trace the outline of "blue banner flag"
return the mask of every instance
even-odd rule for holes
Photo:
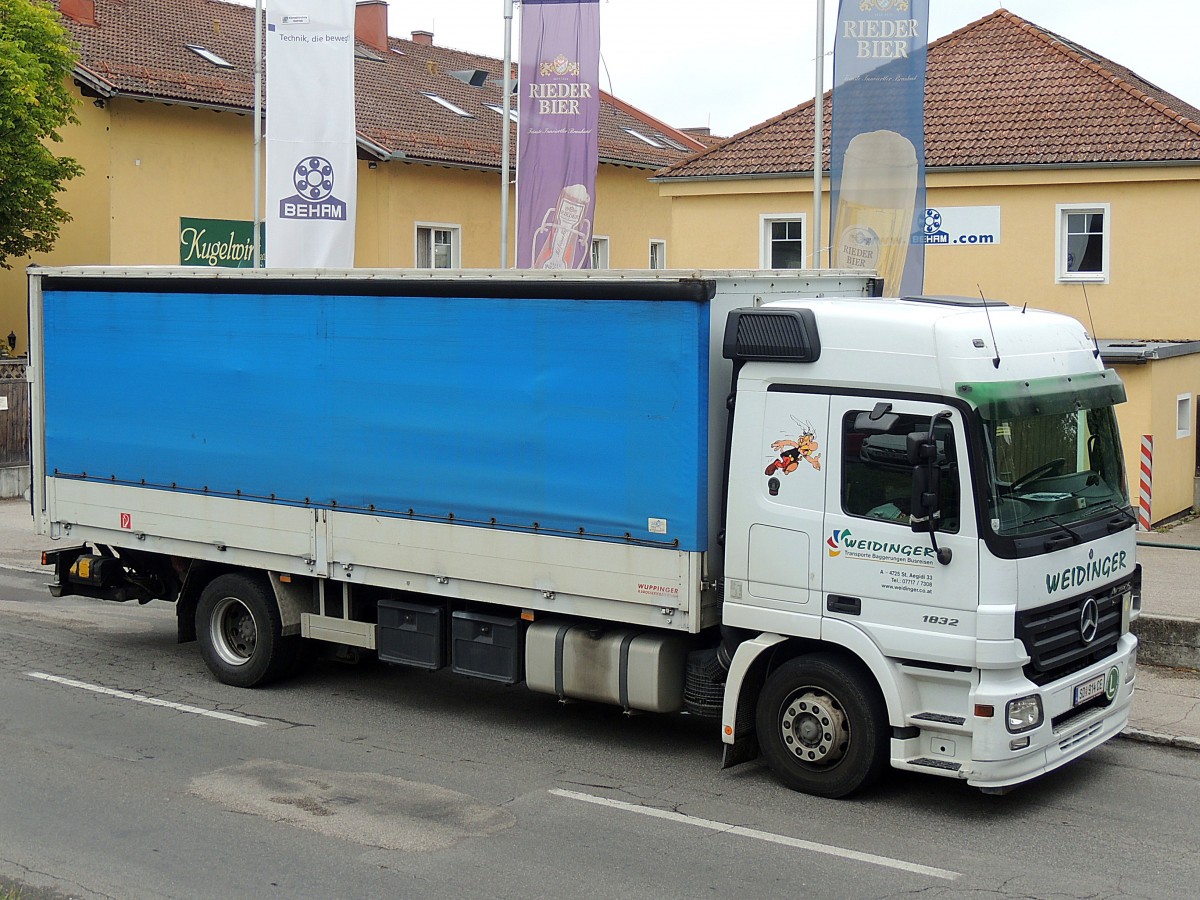
[[[831,263],[834,268],[871,269],[883,277],[886,295],[918,294],[923,290],[925,193],[924,106],[927,46],[928,0],[840,0],[834,51],[834,79],[831,138]]]

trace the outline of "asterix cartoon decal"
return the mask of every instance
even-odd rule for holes
[[[792,421],[797,425],[798,437],[794,440],[789,439],[777,440],[771,444],[771,449],[779,455],[765,468],[765,475],[771,476],[778,472],[789,474],[798,469],[800,460],[806,462],[815,470],[820,471],[820,454],[815,452],[819,446],[811,425],[792,417]]]

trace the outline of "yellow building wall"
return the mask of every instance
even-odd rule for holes
[[[1200,354],[1156,360],[1144,365],[1124,365],[1115,367],[1126,386],[1127,402],[1118,408],[1124,453],[1130,477],[1129,487],[1132,503],[1138,505],[1142,435],[1153,437],[1151,520],[1156,523],[1190,511],[1194,502],[1197,460],[1197,405],[1200,401]],[[1178,422],[1180,396],[1191,398],[1185,422]]]
[[[812,229],[812,178],[772,178],[768,179],[734,179],[699,182],[667,183],[659,185],[663,195],[671,200],[671,244],[675,251],[669,265],[681,268],[756,268],[760,265],[762,216],[782,216],[802,214],[807,217],[807,228]],[[823,193],[824,216],[828,215],[828,180]]]
[[[1095,332],[1099,337],[1162,340],[1200,340],[1200,318],[1195,314],[1194,249],[1200,245],[1200,167],[1162,166],[950,174],[936,173],[928,178],[929,206],[1001,206],[1001,241],[991,246],[931,246],[927,248],[925,290],[930,293],[975,293],[976,282],[989,297],[1069,314],[1087,325],[1089,303]],[[1108,284],[1087,283],[1085,296],[1081,284],[1055,284],[1056,204],[1110,204],[1110,275]]]
[[[113,225],[109,263],[114,265],[179,264],[179,217],[253,220],[253,146],[252,117],[229,112],[140,102],[119,98],[110,102],[112,159],[110,213]]]
[[[461,263],[464,268],[497,268],[500,264],[500,204],[499,175],[495,172],[459,169],[400,162],[378,163],[374,170],[360,160],[359,171],[356,265],[363,267],[410,267],[415,264],[416,230],[417,225],[447,225],[461,228]],[[609,237],[610,268],[646,268],[651,239],[668,240],[668,262],[670,258],[670,206],[647,181],[647,171],[603,164],[597,174],[595,235]],[[516,189],[509,196],[509,263],[516,264]]]

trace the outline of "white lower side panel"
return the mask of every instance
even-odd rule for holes
[[[693,632],[717,622],[718,606],[702,591],[703,553],[418,521],[378,515],[324,510],[78,480],[48,478],[46,510],[38,519],[38,532],[69,543],[92,542],[367,585],[488,602],[513,607]]]

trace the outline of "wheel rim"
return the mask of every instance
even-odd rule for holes
[[[834,697],[816,688],[806,687],[791,693],[783,705],[779,725],[783,744],[797,760],[814,767],[826,768],[835,765],[845,757],[850,741],[850,733],[846,715]]]
[[[257,626],[251,613],[247,606],[235,597],[225,597],[217,603],[210,621],[210,634],[214,650],[224,663],[231,666],[245,665],[253,656],[257,642]]]

